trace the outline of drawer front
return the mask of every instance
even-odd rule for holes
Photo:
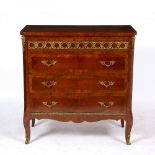
[[[111,114],[126,113],[126,98],[123,96],[105,96],[91,97],[93,96],[87,97],[78,98],[70,97],[71,98],[64,97],[62,98],[54,96],[46,96],[36,97],[32,96],[31,98],[31,102],[30,107],[31,112],[72,112],[76,113],[81,112],[98,112],[107,114]]]
[[[87,55],[72,55],[68,54],[64,55],[62,54],[56,55],[54,55],[50,54],[52,55],[48,55],[40,56],[34,55],[29,58],[29,66],[30,70],[28,70],[32,73],[49,73],[51,72],[52,74],[56,72],[68,72],[74,70],[80,70],[98,72],[96,71],[100,72],[104,71],[109,72],[116,71],[127,72],[127,58],[125,57],[116,55],[116,56],[98,55],[94,56],[86,54]]]
[[[64,92],[71,93],[91,93],[95,92],[96,93],[113,92],[117,91],[118,92],[125,92],[126,90],[125,85],[126,87],[126,83],[127,83],[125,78],[109,76],[105,77],[98,76],[90,77],[86,77],[80,76],[82,77],[66,76],[48,77],[36,77],[30,76],[30,92],[35,93],[35,92],[39,93],[66,93]]]

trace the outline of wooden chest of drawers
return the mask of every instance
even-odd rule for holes
[[[57,26],[36,26],[28,25],[21,30],[23,45],[24,77],[24,124],[26,136],[26,144],[28,144],[30,140],[30,120],[32,120],[32,127],[35,123],[35,119],[52,119],[62,121],[71,121],[75,122],[90,121],[97,121],[107,119],[121,120],[122,128],[124,125],[124,121],[126,122],[125,133],[126,143],[130,145],[130,134],[133,122],[132,113],[132,88],[134,41],[136,32],[132,27],[127,25],[123,26]]]

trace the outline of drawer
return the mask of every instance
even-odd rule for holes
[[[63,76],[43,77],[36,77],[30,76],[30,92],[35,93],[35,92],[46,93],[75,93],[91,93],[95,92],[96,93],[113,92],[117,91],[118,92],[125,92],[126,90],[126,88],[125,87],[127,82],[125,78],[123,77],[115,77],[112,75],[110,76],[88,76],[90,77],[84,76]]]
[[[126,97],[124,96],[96,96],[98,97],[89,96],[77,98],[78,97],[63,97],[63,98],[55,96],[42,96],[40,97],[36,96],[32,96],[31,99],[30,108],[31,112],[72,112],[76,113],[81,112],[98,112],[100,113],[111,114],[126,113]]]
[[[112,56],[108,55],[90,55],[86,54],[80,55],[68,55],[70,54],[64,55],[60,55],[62,54],[56,55],[51,55],[53,54],[49,55],[40,56],[36,55],[31,55],[31,57],[29,59],[29,69],[30,73],[52,73],[52,74],[56,72],[67,72],[79,70],[96,72],[100,72],[104,71],[109,72],[127,72],[128,68],[127,70],[127,57],[116,55]]]

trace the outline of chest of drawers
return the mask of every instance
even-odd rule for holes
[[[130,134],[133,122],[132,113],[132,85],[134,42],[136,32],[130,25],[114,26],[52,26],[26,25],[21,31],[23,46],[24,78],[24,123],[26,139],[25,143],[28,144],[30,140],[30,120],[32,120],[32,127],[35,123],[35,119],[52,119],[60,121],[67,121],[80,122],[87,121],[91,122],[108,119],[121,120],[122,128],[124,125],[124,121],[126,122],[125,131],[126,144],[130,144]]]

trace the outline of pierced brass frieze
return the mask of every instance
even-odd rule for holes
[[[111,49],[109,50],[116,49],[120,49],[118,50],[124,49],[128,49],[128,47],[129,43],[125,41],[28,41],[28,48],[32,50],[35,49]]]
[[[107,114],[105,113],[101,113],[87,112],[82,112],[78,113],[72,112],[31,112],[30,115],[62,115],[60,116],[65,115],[88,115],[86,116],[91,115],[100,115],[98,116],[103,115],[126,115],[123,113],[117,113],[113,114],[115,113],[109,114],[111,113]]]

